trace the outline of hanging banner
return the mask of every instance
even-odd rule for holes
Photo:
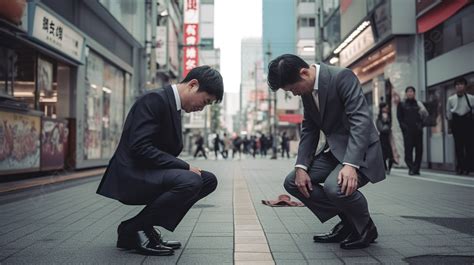
[[[199,60],[198,48],[199,38],[199,0],[185,0],[184,7],[184,12],[183,47],[183,78],[187,75],[190,70],[198,66]]]

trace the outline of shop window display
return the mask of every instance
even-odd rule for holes
[[[90,51],[87,60],[87,74],[86,87],[85,114],[84,151],[84,160],[95,159],[109,159],[112,155],[119,141],[123,122],[124,100],[124,72],[105,61],[100,56]]]

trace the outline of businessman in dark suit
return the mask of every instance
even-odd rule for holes
[[[284,185],[288,192],[299,199],[323,222],[337,215],[342,219],[328,234],[314,236],[314,241],[323,243],[336,242],[344,249],[357,249],[367,247],[378,237],[377,230],[370,216],[366,199],[358,189],[369,182],[375,183],[384,179],[385,175],[382,152],[377,132],[369,115],[369,108],[357,78],[351,70],[322,64],[309,65],[300,58],[294,55],[287,54],[278,57],[269,63],[268,76],[268,84],[273,91],[280,89],[301,96],[304,108],[304,118],[295,169],[287,176]],[[316,153],[321,131],[326,137],[326,144]]]
[[[223,95],[223,81],[219,72],[207,66],[201,66],[191,70],[181,83],[149,92],[137,100],[131,109],[125,122],[121,139],[98,188],[97,193],[116,200],[128,205],[147,205],[144,209],[134,217],[121,223],[118,228],[118,236],[117,247],[127,249],[135,249],[146,255],[173,255],[173,250],[181,246],[180,242],[174,241],[163,241],[160,232],[153,226],[160,226],[173,232],[190,208],[199,200],[205,197],[217,188],[217,180],[214,174],[192,166],[177,157],[183,149],[181,122],[181,109],[188,113],[202,110],[205,106],[215,102],[221,102]]]

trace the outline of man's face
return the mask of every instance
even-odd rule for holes
[[[412,89],[408,89],[406,93],[407,99],[415,99],[415,94],[413,90]]]
[[[457,83],[455,86],[457,94],[461,95],[464,94],[465,90],[465,84],[461,83]]]
[[[186,100],[183,100],[182,105],[182,109],[187,113],[199,111],[203,110],[203,108],[207,105],[209,105],[216,101],[216,97],[207,93],[207,92],[202,91],[198,91],[199,86],[198,85],[194,86],[193,86],[187,91],[186,96]]]

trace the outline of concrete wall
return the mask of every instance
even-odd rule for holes
[[[427,62],[427,86],[431,86],[464,74],[474,71],[474,41],[468,44],[448,52],[431,60]]]

